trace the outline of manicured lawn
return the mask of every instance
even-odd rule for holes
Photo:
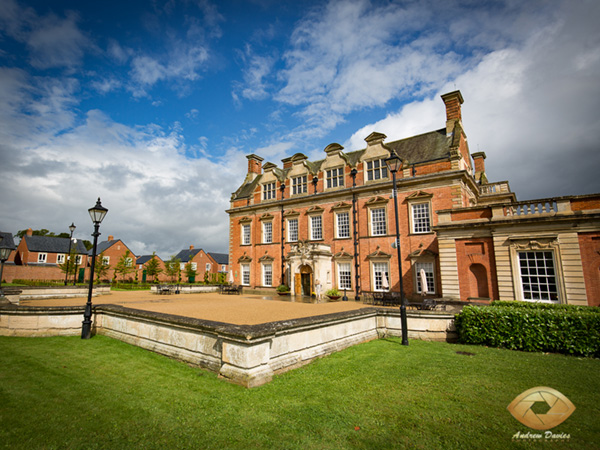
[[[76,338],[0,338],[0,448],[19,449],[146,449],[205,449],[266,449],[333,449],[356,448],[486,449],[529,448],[592,449],[600,446],[600,360],[518,352],[480,347],[413,341],[405,348],[398,339],[382,339],[353,347],[277,377],[270,384],[249,390],[217,379],[216,375],[102,336],[87,341]],[[570,434],[569,441],[512,442],[514,433],[532,431],[515,420],[505,408],[520,393],[535,386],[547,386],[561,391],[577,408],[570,418],[551,432]]]

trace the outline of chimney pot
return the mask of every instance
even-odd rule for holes
[[[108,241],[112,241],[114,240],[114,236],[113,235],[109,235],[108,237]]]
[[[194,245],[190,245],[189,248],[191,250],[193,250],[194,249]]]

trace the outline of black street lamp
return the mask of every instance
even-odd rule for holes
[[[78,265],[79,255],[77,254],[75,254],[74,269],[74,273],[73,286],[77,285],[76,284],[77,276]],[[74,239],[74,244],[77,244],[77,239]]]
[[[70,257],[72,245],[72,240],[74,231],[76,227],[73,222],[69,228],[70,232],[69,245],[69,251],[67,257],[66,263],[65,278],[64,285],[66,286],[68,282],[68,275],[70,264],[69,259],[70,261]]]
[[[402,167],[402,161],[394,151],[392,151],[389,158],[385,159],[385,162],[389,170],[392,174],[393,188],[393,195],[395,212],[396,230],[396,243],[398,263],[399,273],[400,300],[401,306],[400,305],[402,333],[402,345],[409,345],[408,338],[406,307],[403,286],[403,279],[399,225],[398,212],[398,207],[396,181],[396,174]]]
[[[92,235],[94,238],[93,244],[92,259],[90,273],[88,296],[87,302],[85,308],[81,339],[89,339],[91,335],[92,298],[93,284],[97,245],[97,241],[100,234],[98,230],[101,223],[108,211],[108,209],[102,206],[99,197],[96,205],[88,210],[91,218],[94,224],[94,232]]]

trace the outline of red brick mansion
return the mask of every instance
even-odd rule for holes
[[[284,159],[280,167],[256,155],[248,155],[248,172],[244,181],[231,198],[229,259],[236,284],[253,288],[270,289],[284,283],[297,295],[310,295],[320,285],[323,292],[333,287],[347,291],[350,298],[374,291],[399,290],[398,261],[395,246],[396,227],[391,175],[384,160],[394,151],[402,160],[402,168],[396,173],[403,285],[408,299],[428,297],[467,300],[524,300],[600,305],[600,194],[552,198],[518,202],[507,181],[491,183],[486,178],[483,152],[470,154],[461,117],[462,94],[456,91],[441,96],[446,108],[446,123],[444,128],[393,142],[385,142],[386,136],[375,131],[365,138],[366,148],[347,152],[335,142],[324,148],[324,159],[310,161],[301,152]]]

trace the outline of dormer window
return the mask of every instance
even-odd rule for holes
[[[329,190],[329,188],[344,187],[344,167],[339,167],[341,168],[337,168],[326,170],[326,185]]]
[[[387,168],[386,163],[385,165],[384,159],[376,159],[378,160],[367,161],[366,163],[367,181],[377,180],[388,177]]]
[[[303,175],[305,176],[301,176],[292,178],[292,195],[302,194],[308,192],[307,187],[307,175]]]
[[[277,198],[276,197],[276,183],[274,182],[270,182],[272,183],[267,183],[263,185],[263,200],[268,200]]]

